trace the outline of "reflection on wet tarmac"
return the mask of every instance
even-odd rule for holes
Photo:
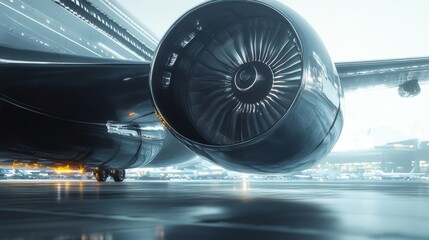
[[[429,231],[427,227],[429,220],[429,182],[407,182],[403,181],[371,182],[255,182],[245,180],[236,182],[220,181],[152,182],[97,183],[93,182],[0,182],[0,239],[158,239],[333,239],[429,239]]]

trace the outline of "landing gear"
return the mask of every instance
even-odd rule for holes
[[[125,177],[125,170],[123,169],[114,169],[113,171],[112,169],[110,173],[113,178],[115,182],[120,182],[124,181]]]
[[[98,182],[105,182],[107,179],[109,175],[108,172],[108,170],[100,168],[97,168],[94,172],[95,177]]]
[[[125,170],[123,169],[105,169],[98,167],[94,170],[94,174],[98,182],[105,182],[110,175],[114,180],[116,182],[120,182],[124,181],[125,177]]]

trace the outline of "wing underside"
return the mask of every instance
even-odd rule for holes
[[[349,91],[373,88],[392,88],[397,87],[401,96],[403,97],[416,95],[420,92],[420,88],[419,84],[425,84],[429,82],[429,57],[423,58],[415,58],[390,60],[372,61],[337,63],[336,66],[344,91],[348,92]]]

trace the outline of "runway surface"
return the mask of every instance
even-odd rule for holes
[[[383,181],[370,182],[366,181],[328,182],[297,181],[279,182],[220,181],[152,182],[146,181],[138,182],[130,181],[121,183],[71,182],[11,182],[0,181],[0,239],[98,239],[102,240],[119,239],[262,239],[270,240],[275,239],[410,239],[429,240],[429,182]]]

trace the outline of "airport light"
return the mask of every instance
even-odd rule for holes
[[[58,174],[69,174],[73,173],[78,174],[82,174],[84,173],[84,169],[85,168],[81,167],[78,169],[72,168],[68,165],[65,166],[63,166],[51,168]]]
[[[38,169],[42,166],[39,164],[35,163],[31,164],[31,163],[13,162],[11,166],[12,168],[16,168],[33,169]]]

